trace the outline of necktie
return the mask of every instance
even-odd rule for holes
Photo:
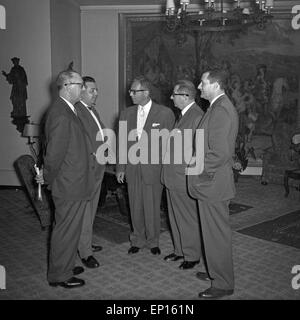
[[[98,120],[99,121],[97,114],[97,112],[94,106],[88,106],[88,108],[94,115]]]
[[[88,106],[88,109],[92,111],[94,114],[95,112],[95,107],[91,106]]]
[[[138,139],[140,139],[142,132],[145,122],[145,111],[143,107],[141,106],[139,107],[138,118],[139,116],[137,130]]]
[[[76,107],[75,109],[75,106],[73,110],[76,116],[78,115],[77,112]]]
[[[176,122],[176,124],[178,124],[182,117],[182,113],[180,112],[178,115]]]
[[[141,107],[140,111],[140,115],[143,120],[145,116],[145,112],[144,107]]]

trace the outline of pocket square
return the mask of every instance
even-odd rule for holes
[[[152,127],[156,127],[160,125],[160,123],[154,123],[153,122]]]

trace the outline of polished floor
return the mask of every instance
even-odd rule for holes
[[[129,242],[119,244],[106,240],[100,236],[95,236],[95,241],[105,247],[102,251],[95,254],[101,265],[98,269],[86,269],[81,276],[87,283],[84,287],[70,290],[50,287],[46,281],[47,231],[42,231],[39,222],[25,196],[22,190],[2,189],[0,193],[0,264],[6,268],[6,289],[0,290],[0,300],[25,300],[29,299],[42,300],[56,299],[61,300],[153,300],[198,300],[198,293],[208,287],[207,283],[197,279],[194,274],[203,268],[202,263],[190,270],[182,270],[178,268],[179,262],[164,262],[163,257],[172,252],[172,244],[169,231],[165,230],[161,233],[160,244],[162,252],[161,256],[153,256],[150,251],[145,249],[134,255],[126,254],[129,247]],[[262,187],[259,180],[254,177],[243,176],[239,180],[237,187],[237,195],[234,201],[243,204],[253,207],[247,210],[230,216],[233,233],[233,245],[235,280],[235,291],[233,295],[223,299],[238,300],[300,300],[300,290],[292,289],[292,280],[294,276],[291,272],[294,265],[300,265],[300,249],[244,235],[236,231],[242,228],[275,218],[290,212],[300,210],[300,192],[292,189],[289,198],[284,198],[284,190],[282,185],[270,184]]]

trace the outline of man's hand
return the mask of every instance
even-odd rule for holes
[[[125,181],[125,172],[118,172],[117,171],[116,176],[118,183],[124,183]]]
[[[38,174],[37,173],[35,177],[36,183],[41,184],[43,185],[44,183],[43,173],[43,169],[39,169],[39,173]]]

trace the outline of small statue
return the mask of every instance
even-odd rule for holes
[[[13,110],[11,113],[11,117],[26,117],[27,115],[26,107],[27,93],[27,88],[26,88],[28,84],[27,77],[26,73],[23,67],[19,65],[20,58],[14,57],[11,60],[14,65],[11,69],[9,74],[4,71],[1,72],[6,78],[6,80],[10,83],[8,84],[12,84],[12,88],[10,98],[12,102],[13,106]]]

